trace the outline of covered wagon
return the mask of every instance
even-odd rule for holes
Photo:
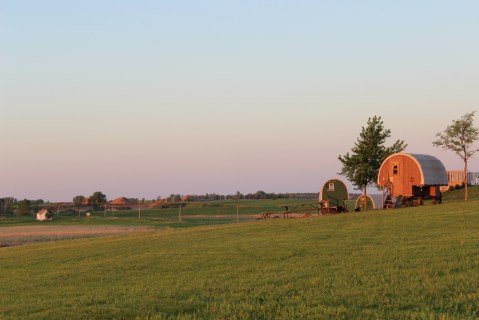
[[[441,201],[441,197],[440,186],[447,186],[448,182],[448,178],[446,170],[441,161],[434,156],[422,154],[400,153],[396,153],[385,159],[380,168],[378,178],[378,185],[383,188],[385,198],[384,207],[398,206],[402,204],[414,203],[421,204],[423,199],[433,199],[434,203],[437,200]]]
[[[325,207],[328,208],[328,207],[337,208],[338,212],[347,211],[347,207],[344,201],[349,199],[349,195],[347,187],[345,183],[340,180],[336,179],[331,179],[326,181],[320,191],[319,198],[320,203]]]
[[[363,196],[365,195],[361,195],[356,199],[355,204],[355,211],[362,211],[366,207],[369,209],[376,209],[376,206],[374,200],[370,195],[366,195],[366,198]],[[366,199],[367,199],[367,206],[365,206],[365,202],[364,199]]]

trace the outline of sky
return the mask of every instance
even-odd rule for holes
[[[122,196],[149,199],[177,194],[273,192],[318,192],[326,180],[337,177],[342,165],[336,157],[350,151],[368,117],[380,116],[392,133],[391,140],[402,139],[408,144],[406,152],[431,154],[439,158],[448,170],[462,169],[461,159],[452,153],[431,146],[435,136],[454,120],[479,107],[479,1],[310,1],[304,0],[180,1],[66,1],[0,0],[0,197],[70,201],[75,196],[101,191],[110,199]],[[479,171],[479,162],[476,156],[469,165],[471,171]]]

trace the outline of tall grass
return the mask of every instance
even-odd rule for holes
[[[9,319],[292,319],[479,319],[479,201],[467,203],[452,203],[434,206],[296,219],[283,219],[175,230],[58,242],[0,249],[1,291],[0,318]]]

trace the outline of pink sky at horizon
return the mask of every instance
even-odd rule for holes
[[[330,178],[339,178],[340,164],[336,157],[349,151],[369,116],[378,115],[392,132],[392,139],[403,139],[409,145],[406,152],[431,154],[441,159],[448,170],[461,170],[461,158],[432,146],[435,134],[466,113],[478,109],[479,101],[479,46],[477,40],[479,2],[464,1],[462,6],[438,1],[387,3],[378,1],[356,2],[332,2],[246,1],[238,3],[184,1],[180,2],[126,1],[72,4],[54,0],[0,3],[0,141],[1,197],[70,201],[75,196],[101,191],[111,200],[121,196],[150,199],[177,194],[276,192],[318,192],[323,183]],[[479,171],[479,162],[476,156],[470,163],[470,171]]]

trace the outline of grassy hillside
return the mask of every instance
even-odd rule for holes
[[[0,319],[102,319],[106,318],[125,319],[300,319],[304,318],[355,319],[377,318],[386,319],[478,319],[479,312],[479,201],[467,203],[453,203],[434,206],[300,219],[257,221],[247,223],[153,232],[149,233],[55,242],[18,247],[0,248],[0,297]]]
[[[446,202],[455,202],[460,201],[460,202],[464,201],[464,193],[465,189],[461,187],[461,189],[450,191],[443,193],[443,200]],[[470,186],[468,189],[469,196],[469,200],[479,200],[479,186]]]

